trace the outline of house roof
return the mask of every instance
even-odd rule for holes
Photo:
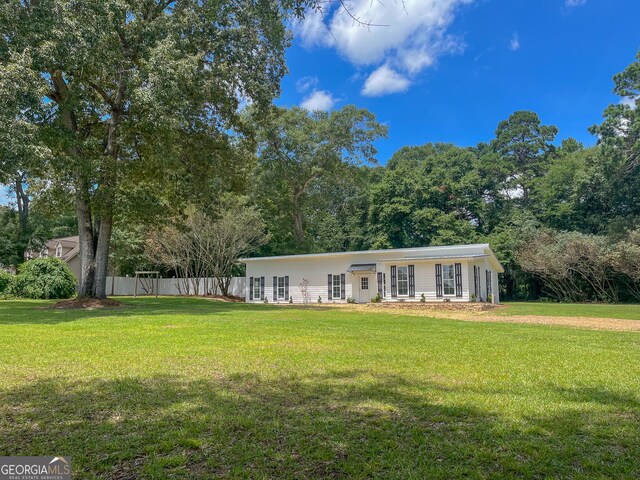
[[[288,255],[260,257],[244,258],[238,260],[244,263],[277,260],[287,260],[330,257],[353,256],[377,254],[382,255],[392,253],[402,253],[406,255],[390,259],[385,257],[381,257],[380,262],[411,260],[429,260],[474,258],[489,257],[496,265],[500,273],[505,270],[488,244],[469,244],[467,245],[435,246],[429,247],[417,247],[393,249],[366,250],[360,251],[318,253],[312,254]]]

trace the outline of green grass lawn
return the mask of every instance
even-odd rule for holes
[[[531,315],[554,316],[580,317],[599,318],[610,318],[640,320],[640,305],[620,304],[573,304],[569,303],[565,304],[533,302],[505,302],[506,308],[498,310],[497,313],[501,315]]]
[[[71,455],[75,478],[307,478],[316,477],[443,478],[636,478],[640,477],[640,334],[521,324],[478,323],[336,309],[312,309],[220,303],[199,299],[137,299],[125,299],[126,308],[106,311],[55,311],[43,309],[44,301],[0,301],[0,455]]]

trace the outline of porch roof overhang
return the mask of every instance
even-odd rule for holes
[[[380,262],[391,262],[414,261],[424,260],[427,261],[442,260],[465,259],[483,258],[490,256],[487,254],[468,254],[466,255],[444,255],[424,256],[406,257],[402,258],[386,259],[380,260]]]
[[[358,272],[376,272],[376,264],[352,264],[347,270],[347,272],[355,273]]]

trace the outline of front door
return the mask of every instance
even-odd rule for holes
[[[357,294],[356,301],[359,303],[367,303],[371,301],[372,296],[371,292],[374,287],[372,280],[373,280],[373,276],[368,274],[357,275],[357,289],[356,287]]]

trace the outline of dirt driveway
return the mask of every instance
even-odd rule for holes
[[[537,324],[585,328],[599,330],[624,331],[640,331],[640,320],[601,318],[545,316],[529,315],[508,315],[508,306],[495,306],[484,304],[450,304],[389,303],[385,304],[346,305],[342,307],[366,311],[373,311],[413,316],[420,316],[440,318],[447,318],[465,321]]]

